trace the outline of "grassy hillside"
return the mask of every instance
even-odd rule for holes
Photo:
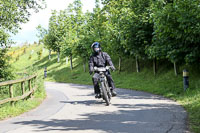
[[[10,103],[5,103],[7,104],[0,105],[0,120],[19,115],[32,109],[38,106],[43,100],[46,96],[44,89],[44,81],[42,76],[41,78],[40,74],[36,79],[35,83],[38,87],[35,93],[33,98],[25,100],[21,100],[17,102],[15,102],[14,106],[10,106]],[[32,64],[33,60],[30,59],[29,56],[32,49],[36,50],[36,51],[41,49],[41,47],[33,46],[27,47],[29,46],[25,46],[21,48],[17,47],[11,48],[8,54],[11,60],[10,59],[10,63],[12,66],[12,70],[14,75],[13,80],[22,78],[25,76],[31,75],[37,73],[37,68],[30,67],[30,64]],[[7,86],[5,86],[0,88],[0,100],[7,98],[9,98],[9,90]],[[20,96],[21,94],[21,84],[14,84],[13,86],[14,96]],[[28,89],[28,84],[29,83],[25,82],[25,90],[27,93]],[[33,58],[33,59],[38,57],[34,55]],[[26,67],[26,71],[25,69]]]
[[[185,67],[184,66],[180,67],[180,72],[178,76],[174,76],[173,68],[172,64],[160,61],[158,65],[158,72],[156,76],[153,75],[153,70],[151,62],[141,62],[142,68],[140,74],[135,71],[135,63],[133,59],[125,59],[122,64],[122,69],[123,71],[119,74],[117,71],[112,73],[116,86],[117,87],[144,91],[165,96],[174,100],[180,103],[187,111],[189,115],[189,125],[191,130],[197,133],[200,133],[200,78],[199,71],[195,68],[188,68],[190,73],[190,87],[185,93],[183,90],[182,71]],[[43,45],[37,46],[39,45],[32,45],[31,47],[27,48],[26,53],[22,55],[20,55],[18,60],[13,62],[13,66],[16,71],[25,72],[30,68],[37,69],[38,72],[42,77],[44,73],[44,67],[47,67],[47,76],[46,81],[64,82],[69,83],[88,84],[92,84],[91,76],[87,73],[83,72],[83,64],[77,59],[73,59],[75,68],[72,72],[70,69],[70,64],[66,62],[65,58],[63,56],[58,64],[56,53],[53,53],[50,61],[48,58],[48,50],[43,50]],[[117,60],[114,59],[114,63],[117,67]],[[40,50],[40,58],[38,53]],[[14,60],[17,58],[16,56]]]

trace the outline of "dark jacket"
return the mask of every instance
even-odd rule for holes
[[[90,55],[89,64],[89,70],[92,71],[94,70],[92,69],[96,66],[97,67],[104,67],[109,65],[110,66],[114,67],[114,66],[109,55],[105,52],[100,52],[99,54],[95,54],[95,52],[91,57]]]

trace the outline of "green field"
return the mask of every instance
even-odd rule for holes
[[[183,84],[182,71],[186,66],[180,66],[178,76],[174,76],[173,65],[167,62],[160,61],[158,65],[158,71],[155,77],[153,73],[152,62],[147,62],[141,61],[141,72],[137,73],[135,70],[135,63],[134,59],[127,59],[122,61],[122,72],[118,73],[117,71],[112,73],[114,81],[115,81],[116,87],[120,88],[124,88],[143,91],[164,96],[175,100],[179,103],[185,108],[188,113],[189,117],[189,126],[191,130],[196,133],[200,132],[200,78],[198,70],[195,68],[188,68],[190,73],[190,87],[185,93],[183,89]],[[47,76],[46,81],[62,82],[69,83],[74,83],[91,85],[92,83],[91,77],[88,72],[83,72],[83,65],[81,61],[77,58],[73,60],[74,64],[74,69],[70,71],[70,62],[66,63],[66,58],[61,56],[61,59],[59,63],[57,61],[57,56],[54,52],[50,61],[48,58],[48,50],[46,49],[42,50],[44,46],[40,45],[31,45],[25,54],[19,56],[19,59],[12,64],[13,68],[17,72],[24,72],[29,71],[33,69],[37,70],[39,75],[40,74],[42,78],[44,73],[44,68],[47,67]],[[113,58],[115,66],[117,67],[117,59]],[[43,51],[39,60],[38,51]],[[31,59],[29,58],[31,54]],[[30,51],[34,50],[34,52]]]

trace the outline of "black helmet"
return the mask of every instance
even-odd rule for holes
[[[99,42],[94,42],[91,46],[91,47],[95,53],[99,53],[101,51],[101,47]]]

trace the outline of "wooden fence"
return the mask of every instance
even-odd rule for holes
[[[31,83],[36,80],[37,75],[33,75],[31,76],[16,80],[12,80],[3,82],[0,82],[0,87],[5,86],[9,86],[9,90],[10,98],[5,98],[7,99],[0,100],[0,105],[3,104],[10,102],[11,102],[11,105],[14,105],[14,102],[27,98],[29,95],[31,98],[34,92],[37,88],[36,86],[33,86],[33,88]],[[20,96],[14,97],[13,84],[18,84],[16,83],[21,83],[21,87],[22,95]],[[29,91],[25,93],[25,82],[28,81],[28,85]]]

